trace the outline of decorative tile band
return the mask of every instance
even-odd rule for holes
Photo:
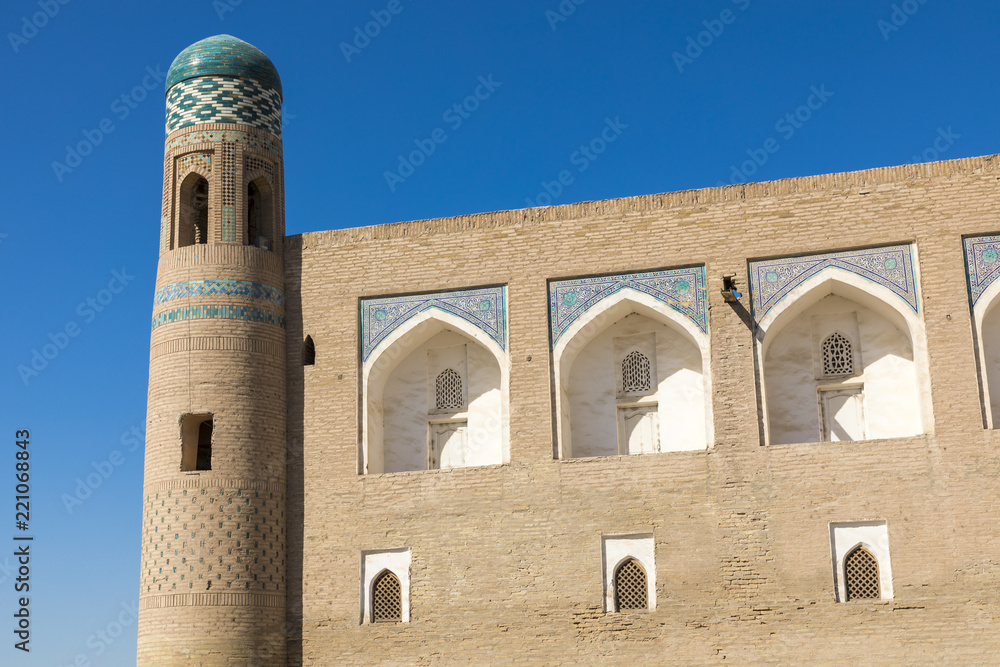
[[[968,284],[971,304],[975,307],[983,293],[1000,277],[1000,236],[991,235],[965,238],[963,241],[965,253]]]
[[[167,324],[190,320],[207,319],[218,319],[241,320],[251,322],[257,322],[279,326],[284,329],[286,325],[286,320],[284,316],[275,314],[271,311],[252,307],[231,305],[215,306],[203,305],[177,308],[159,313],[152,318],[152,330]]]
[[[252,80],[234,77],[214,76],[205,76],[182,81],[171,88],[167,94],[166,132],[197,124],[212,123],[236,123],[264,129],[279,137],[281,136],[281,98],[279,93]]]
[[[223,242],[236,242],[235,208],[233,205],[223,205],[221,208],[221,238]]]
[[[277,288],[256,282],[232,280],[199,280],[172,284],[163,287],[157,290],[154,299],[154,305],[159,305],[175,299],[199,296],[240,296],[267,301],[283,306],[286,302],[283,292]]]
[[[363,361],[367,361],[372,351],[398,327],[417,314],[435,308],[463,319],[484,332],[506,352],[507,346],[506,317],[506,287],[495,287],[431,294],[372,298],[361,300],[362,353]]]
[[[631,289],[650,296],[690,319],[704,333],[708,332],[707,316],[708,304],[704,266],[639,273],[624,274],[549,282],[549,311],[551,334],[551,344],[553,349],[567,329],[581,316],[603,299],[626,289]]]
[[[232,130],[204,130],[189,132],[166,142],[165,151],[194,144],[227,142],[232,143],[240,143],[253,151],[281,154],[281,147],[279,143],[271,139],[247,132]]]
[[[901,298],[915,313],[919,312],[919,306],[912,246],[908,244],[806,256],[749,262],[751,300],[754,318],[758,321],[764,318],[776,304],[796,288],[825,269],[833,267],[843,270],[885,287]]]

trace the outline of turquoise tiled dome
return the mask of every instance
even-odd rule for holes
[[[206,76],[231,76],[251,79],[274,89],[280,96],[282,92],[280,78],[275,67],[269,58],[261,51],[247,42],[231,36],[223,34],[207,38],[189,46],[178,55],[168,70],[166,85],[167,92],[177,83],[192,78]]]

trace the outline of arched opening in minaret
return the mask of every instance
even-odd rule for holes
[[[302,351],[302,362],[304,366],[311,366],[315,365],[315,359],[316,355],[314,342],[311,336],[307,336],[303,344]]]
[[[256,246],[265,249],[270,249],[273,227],[273,219],[272,215],[273,205],[270,186],[265,178],[257,178],[247,184],[246,214],[247,244]]]
[[[182,183],[179,196],[179,224],[178,247],[183,247],[196,244],[206,244],[208,240],[208,226],[209,186],[207,179],[197,173],[191,173]]]
[[[189,414],[182,417],[181,422],[182,455],[181,466],[181,471],[206,471],[211,470],[212,447],[212,438],[214,422],[212,414]]]

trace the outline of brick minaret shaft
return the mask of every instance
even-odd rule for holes
[[[280,79],[269,59],[255,47],[222,34],[199,42],[181,52],[171,67],[166,84],[167,114],[160,249],[152,323],[144,488],[138,665],[220,665],[285,665],[285,335],[283,265],[284,214]]]

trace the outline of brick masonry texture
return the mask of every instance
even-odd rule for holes
[[[1000,435],[984,428],[963,255],[963,236],[996,233],[1000,227],[1000,158],[993,156],[712,189],[305,234],[284,239],[287,460],[257,463],[287,467],[287,664],[424,664],[991,664],[1000,646],[1000,553],[993,520],[1000,508]],[[736,305],[722,301],[722,275],[733,274],[746,292],[749,261],[912,242],[916,248],[919,312],[926,326],[935,432],[891,440],[764,446],[748,294]],[[553,407],[548,312],[548,280],[705,265],[715,441],[708,451],[561,461],[553,458]],[[359,306],[361,298],[495,286],[507,285],[510,369],[510,464],[489,467],[359,476],[360,406]],[[895,594],[894,600],[835,603],[829,523],[854,520],[887,521]],[[601,535],[653,533],[656,552],[657,610],[619,614],[603,612]],[[411,548],[411,623],[360,625],[359,611],[361,551]],[[152,376],[171,373],[163,347],[173,344],[155,330]],[[272,326],[227,322],[269,342],[281,342]],[[301,366],[301,344],[307,334],[316,342],[316,366]],[[229,270],[222,277],[282,286],[260,275]],[[194,279],[176,272],[159,286]],[[177,377],[174,391],[187,391],[187,380]]]

